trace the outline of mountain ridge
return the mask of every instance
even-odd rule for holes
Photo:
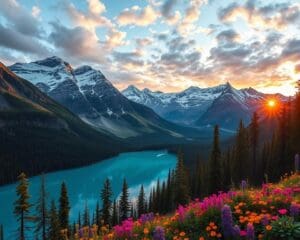
[[[156,137],[159,143],[164,138],[171,142],[182,141],[186,136],[186,132],[190,136],[195,135],[194,130],[179,126],[160,117],[152,109],[128,99],[116,89],[110,81],[98,70],[86,65],[75,68],[60,58],[56,57],[49,58],[29,63],[17,63],[9,67],[13,72],[35,84],[38,88],[80,117],[83,120],[91,125],[98,130],[124,139],[129,138],[142,138],[146,136]]]
[[[170,93],[164,93],[160,91],[152,91],[148,89],[139,90],[139,89],[132,85],[122,91],[125,96],[133,101],[143,104],[151,108],[161,116],[170,121],[180,124],[184,124],[198,126],[213,125],[217,124],[224,128],[235,130],[241,118],[247,125],[249,122],[252,114],[260,108],[268,98],[277,98],[281,100],[286,100],[288,98],[280,94],[265,94],[258,91],[253,88],[236,89],[228,82],[214,87],[202,88],[192,86],[180,92]],[[224,103],[222,107],[215,107],[222,102]],[[216,115],[216,112],[221,112],[225,113],[222,115]],[[226,118],[227,115],[233,115],[232,119]],[[236,110],[232,109],[233,105],[235,105]]]

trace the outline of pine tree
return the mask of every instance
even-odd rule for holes
[[[184,205],[188,203],[190,198],[189,191],[188,177],[187,174],[184,164],[183,155],[180,151],[178,154],[177,161],[177,163],[175,171],[175,188],[174,201],[176,205]]]
[[[87,202],[86,200],[85,204],[85,208],[84,210],[82,222],[83,222],[83,226],[89,226],[90,224],[90,216]]]
[[[250,169],[249,162],[249,141],[247,129],[245,128],[242,120],[241,119],[236,139],[235,152],[234,160],[233,165],[232,171],[233,175],[233,180],[236,185],[240,184],[241,180],[245,179],[252,174],[252,171],[249,172],[249,167]]]
[[[129,197],[128,186],[126,180],[127,179],[124,179],[122,189],[122,194],[121,194],[119,206],[120,210],[120,217],[122,221],[128,218],[128,213],[130,209]]]
[[[48,221],[47,202],[47,194],[45,186],[45,176],[43,175],[41,176],[41,180],[40,195],[36,207],[37,216],[36,219],[37,222],[36,231],[37,234],[41,234],[41,238],[42,240],[46,240],[47,238],[46,232],[47,228]]]
[[[81,219],[81,214],[79,210],[78,217],[78,218],[77,222],[80,228],[82,226]]]
[[[19,239],[21,240],[25,240],[25,225],[26,218],[27,220],[29,216],[29,212],[31,205],[29,202],[30,194],[29,196],[28,189],[29,183],[25,173],[21,173],[18,177],[19,184],[17,185],[16,189],[16,193],[18,197],[18,198],[15,203],[15,206],[14,213],[20,223],[19,230],[18,228],[19,235]]]
[[[1,223],[0,228],[0,240],[4,240],[4,233],[3,226]]]
[[[146,212],[145,206],[146,202],[144,188],[142,184],[141,186],[138,197],[137,206],[137,213],[138,217],[139,217]]]
[[[112,201],[111,199],[112,195],[112,191],[110,182],[108,177],[104,183],[104,184],[103,188],[101,192],[102,206],[102,216],[105,224],[110,224],[111,222],[111,215]]]
[[[48,230],[47,239],[52,240],[59,240],[60,238],[60,227],[59,218],[56,207],[54,200],[53,202],[52,200],[49,215],[49,226]]]
[[[209,183],[210,189],[210,193],[213,193],[217,191],[220,191],[222,187],[222,181],[221,183],[222,178],[221,165],[221,153],[219,139],[219,128],[216,124],[214,131],[214,135],[213,146],[209,162],[209,179],[210,179]]]
[[[96,205],[95,216],[95,224],[98,226],[100,226],[101,221],[100,210],[99,203],[98,201]]]
[[[258,183],[257,175],[256,173],[258,169],[257,166],[257,153],[258,149],[259,133],[259,118],[257,112],[254,112],[250,125],[250,139],[252,155],[252,174],[251,178],[253,183]]]
[[[59,215],[60,225],[61,229],[68,229],[69,225],[69,213],[70,209],[68,196],[66,184],[63,182],[61,186],[61,192],[59,200]]]
[[[118,224],[119,222],[118,208],[116,200],[114,200],[113,204],[112,219],[112,226],[114,226]]]

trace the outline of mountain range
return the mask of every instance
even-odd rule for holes
[[[131,100],[144,105],[150,107],[162,117],[168,120],[178,124],[193,126],[197,127],[217,124],[226,129],[232,130],[236,129],[240,120],[243,120],[245,124],[248,124],[254,111],[259,111],[268,99],[273,98],[278,98],[285,101],[287,98],[279,94],[266,94],[259,92],[252,88],[238,89],[234,88],[229,82],[215,87],[205,88],[191,87],[181,92],[175,93],[165,93],[158,91],[152,91],[146,88],[141,90],[132,85],[122,91],[123,95]]]
[[[139,103],[132,101],[127,98],[107,80],[105,76],[98,70],[86,65],[75,68],[60,58],[54,56],[46,59],[29,63],[16,63],[9,68],[19,76],[29,81],[50,97],[67,108],[93,127],[100,132],[124,139],[128,139],[132,142],[138,142],[141,146],[165,143],[175,143],[183,141],[187,138],[201,137],[199,131],[175,124],[162,118],[150,108]]]
[[[24,171],[31,175],[38,174],[59,169],[79,166],[95,162],[113,155],[125,150],[124,143],[116,138],[95,130],[70,111],[53,100],[29,82],[17,76],[0,62],[0,149],[1,155],[0,184],[7,183],[13,181],[20,172]]]

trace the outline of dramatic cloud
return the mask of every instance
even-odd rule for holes
[[[207,0],[191,0],[189,3],[189,5],[186,10],[183,18],[181,21],[178,26],[178,32],[182,35],[188,35],[192,32],[196,30],[196,26],[194,23],[199,19],[201,8],[201,6],[207,3]]]
[[[49,37],[49,39],[56,47],[62,51],[62,55],[76,58],[78,59],[73,59],[78,61],[80,58],[82,61],[95,62],[104,62],[106,50],[103,46],[98,40],[93,33],[86,29],[82,27],[68,28],[59,23],[53,22],[51,23],[53,30]]]
[[[133,6],[132,8],[123,10],[117,18],[118,23],[121,25],[132,25],[143,26],[147,26],[154,23],[158,18],[159,16],[152,6],[148,5],[143,9],[137,6]]]
[[[40,43],[40,42],[29,36],[24,35],[17,31],[12,30],[9,28],[7,28],[0,23],[0,30],[1,34],[0,41],[0,46],[1,46],[26,53],[34,54],[40,56],[44,56],[50,52]]]
[[[18,32],[32,37],[36,37],[41,35],[42,31],[39,24],[38,20],[15,0],[4,0],[6,1],[1,1],[0,13],[7,21],[7,25],[11,28]],[[35,12],[36,14],[36,9]]]
[[[244,19],[247,23],[253,27],[258,28],[270,28],[279,29],[287,27],[290,24],[300,20],[300,4],[273,4],[261,7],[257,7],[254,5],[255,1],[249,0],[245,5],[241,5],[234,3],[225,8],[220,10],[219,15],[220,20],[224,22],[233,22],[240,18]]]
[[[105,6],[101,1],[97,0],[87,0],[88,6],[87,12],[83,12],[77,9],[74,4],[72,4],[67,2],[66,1],[64,5],[66,12],[73,22],[78,26],[84,27],[92,31],[94,31],[96,27],[107,26],[111,26],[112,24],[110,20],[103,16],[102,15],[105,11],[106,10]]]
[[[294,70],[296,74],[300,74],[300,64],[297,65],[296,64]],[[299,78],[300,80],[300,77]]]
[[[219,42],[233,42],[239,40],[239,35],[238,33],[231,29],[227,30],[225,30],[219,33],[216,37]]]

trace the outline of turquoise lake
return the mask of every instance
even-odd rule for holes
[[[66,183],[71,207],[70,214],[70,220],[73,221],[77,219],[79,211],[83,211],[86,202],[91,212],[94,211],[97,201],[100,201],[100,193],[104,180],[108,177],[111,181],[115,199],[118,197],[121,191],[123,179],[126,178],[129,186],[130,197],[134,199],[137,195],[141,184],[143,184],[147,193],[148,193],[151,187],[155,186],[157,179],[166,180],[169,169],[174,169],[176,164],[176,156],[165,151],[145,151],[139,152],[123,153],[117,156],[86,167],[68,170],[54,172],[45,175],[46,185],[49,201],[53,199],[57,202],[59,196],[61,183],[64,181]],[[0,200],[1,204],[0,215],[0,224],[4,225],[5,240],[16,239],[16,234],[17,224],[14,218],[13,211],[13,204],[16,198],[15,190],[16,184],[7,185],[0,188]],[[40,176],[30,178],[30,185],[29,189],[32,203],[37,202],[40,186]]]

